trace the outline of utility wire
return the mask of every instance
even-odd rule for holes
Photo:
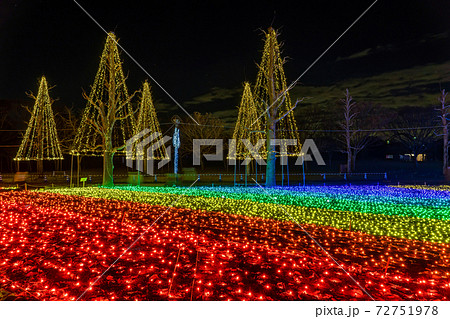
[[[358,129],[348,130],[351,132],[364,132],[391,131],[414,130],[427,129],[442,128],[445,126],[439,125],[437,126],[412,127],[390,128],[367,129]],[[276,131],[307,132],[346,132],[346,130],[340,129],[333,130],[311,129],[299,129],[297,130],[278,130]],[[221,126],[217,125],[199,124],[199,125],[192,123],[180,123],[180,125],[193,126],[215,127],[219,128],[220,127],[233,127],[231,126]],[[245,129],[250,130],[249,128],[245,128]]]
[[[445,126],[439,125],[435,126],[413,127],[389,128],[367,129],[358,129],[348,130],[351,132],[372,132],[393,131],[414,130],[443,128]],[[283,130],[277,130],[275,131],[298,132],[327,132],[331,133],[336,132],[346,132],[346,130],[342,129],[331,130],[313,129],[305,129],[291,130],[287,130],[281,129]],[[179,125],[194,126],[198,126],[218,128],[233,128],[236,126],[216,125],[201,124],[189,123],[183,123],[183,122]],[[10,129],[0,129],[0,132],[23,132],[26,130]],[[167,131],[173,127],[173,123],[162,123],[159,125],[171,125]],[[68,131],[73,129],[57,129],[57,131]],[[244,129],[250,130],[248,127]]]

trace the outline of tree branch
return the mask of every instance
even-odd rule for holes
[[[103,102],[99,100],[98,102],[102,104],[102,107],[97,104],[97,103],[92,100],[90,96],[89,97],[83,89],[82,95],[94,108],[98,110],[100,117],[101,115],[102,122],[105,121],[104,107],[104,103]]]
[[[283,119],[291,112],[296,108],[298,104],[304,100],[304,98],[300,98],[302,99],[297,99],[296,102],[293,107],[292,107],[281,116],[277,119],[276,118],[275,123],[277,123]],[[283,100],[281,104],[282,104],[284,100]]]
[[[92,119],[88,117],[86,117],[86,119],[93,127],[99,134],[103,136],[105,133],[95,120]]]
[[[122,146],[117,146],[113,148],[112,152],[115,153],[118,151],[119,151],[125,148],[126,145],[120,145]]]
[[[35,100],[38,98],[33,94],[33,93],[32,91],[28,91],[24,93],[26,94],[26,95],[31,98]]]
[[[122,109],[126,104],[130,103],[131,99],[135,96],[135,94],[141,91],[139,90],[136,91],[132,93],[134,94],[132,94],[122,103],[116,108],[116,112],[120,111],[120,109]],[[116,113],[115,115],[117,115]]]

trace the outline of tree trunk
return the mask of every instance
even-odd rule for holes
[[[345,97],[344,104],[345,102],[344,109],[344,117],[345,121],[344,123],[346,148],[347,158],[346,172],[351,174],[352,170],[352,161],[354,153],[352,149],[351,140],[352,136],[351,132],[352,124],[352,119],[355,115],[352,109],[354,103],[352,103],[352,98],[349,93],[348,89],[346,89]]]
[[[266,144],[267,154],[266,179],[266,187],[271,187],[276,186],[276,162],[275,145],[272,145],[271,141],[275,138],[275,127],[274,118],[269,118],[268,120],[273,122],[269,125],[268,124]]]
[[[347,160],[346,169],[347,173],[351,173],[351,168],[352,156],[351,152],[347,152]]]
[[[354,172],[356,167],[356,157],[357,155],[354,151],[351,158],[351,168],[350,172]]]
[[[113,177],[113,167],[114,169],[113,163],[113,159],[114,153],[110,150],[104,152],[103,159],[103,181],[102,185],[105,186],[109,187],[114,186]]]
[[[448,159],[448,148],[449,144],[448,137],[448,130],[447,123],[448,122],[444,121],[443,138],[443,174],[445,175],[447,172],[447,167],[449,166]]]
[[[276,125],[277,109],[274,104],[276,100],[274,69],[275,61],[274,44],[271,40],[270,47],[270,57],[267,76],[268,78],[268,88],[269,105],[269,109],[267,112],[266,137],[267,160],[266,173],[266,187],[271,187],[276,186],[276,162],[275,145],[272,145],[271,141],[275,139]]]
[[[77,156],[77,178],[76,176],[77,184],[78,188],[80,186],[79,182],[80,184],[81,165],[82,156],[78,155]]]
[[[249,162],[246,166],[245,164],[245,185],[247,188],[248,183],[249,169],[249,167],[250,163]]]
[[[351,173],[352,171],[352,161],[353,153],[351,147],[351,143],[349,127],[348,123],[347,122],[346,135],[346,139],[347,157],[347,173]]]
[[[37,162],[37,171],[38,175],[42,175],[43,173],[43,161],[42,159],[38,159]]]

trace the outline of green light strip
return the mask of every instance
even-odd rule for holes
[[[241,199],[229,198],[231,194],[224,195],[220,197],[212,197],[200,196],[201,190],[193,189],[188,196],[184,196],[178,199],[176,207],[204,210],[213,212],[217,211],[248,216],[284,220],[291,220],[283,211],[281,206],[300,223],[314,224],[334,227],[345,230],[360,231],[368,234],[389,236],[436,242],[450,242],[450,221],[446,220],[428,219],[406,216],[398,216],[386,214],[372,214],[353,211],[341,211],[333,209],[269,203],[251,200],[242,195]],[[182,189],[173,188],[174,193],[162,193],[88,187],[89,188],[55,189],[49,191],[67,195],[74,195],[139,202],[162,206],[168,206],[173,203]]]

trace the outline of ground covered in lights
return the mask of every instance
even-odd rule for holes
[[[361,187],[320,187],[263,189],[259,188],[202,187],[194,188],[92,188],[58,189],[47,192],[12,191],[0,193],[0,298],[10,292],[9,299],[31,300],[371,300],[447,300],[450,296],[450,193],[447,187],[429,188]]]

